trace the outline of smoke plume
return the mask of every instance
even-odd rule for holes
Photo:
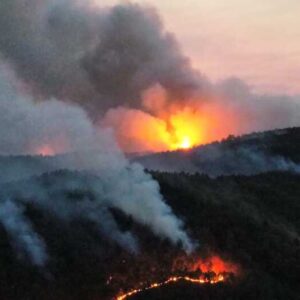
[[[113,229],[112,239],[134,252],[137,243],[131,233],[121,232],[108,208],[116,207],[136,221],[148,226],[153,232],[176,243],[181,242],[188,251],[192,246],[183,228],[182,222],[175,217],[160,195],[158,184],[138,165],[130,164],[118,148],[112,136],[113,133],[123,150],[131,152],[140,151],[157,151],[175,149],[222,138],[230,133],[234,134],[257,130],[286,126],[299,125],[299,105],[296,97],[255,96],[247,85],[238,80],[230,80],[216,84],[211,83],[197,71],[193,69],[188,59],[183,54],[174,36],[165,30],[158,14],[153,8],[143,5],[127,3],[105,8],[95,8],[93,1],[49,0],[2,0],[0,4],[0,57],[1,61],[0,80],[0,153],[5,155],[30,154],[41,154],[45,155],[72,152],[72,154],[49,158],[1,158],[2,169],[8,172],[0,175],[1,182],[6,183],[12,180],[21,180],[62,169],[93,173],[98,179],[94,187],[97,201],[86,200],[81,203],[84,218],[95,222],[105,234]],[[46,199],[44,207],[50,210],[50,197],[46,188],[37,184],[31,187],[35,195],[41,192],[41,199]],[[26,223],[25,215],[13,203],[12,218]],[[71,219],[79,214],[66,204],[65,219]],[[14,201],[14,193],[7,193],[4,187],[2,201],[8,198]],[[19,194],[24,198],[29,189],[18,187]],[[75,184],[72,180],[64,184]],[[29,232],[34,227],[27,226]],[[63,213],[64,209],[54,214]]]
[[[24,250],[36,265],[43,265],[46,260],[46,252],[45,247],[23,212],[22,206],[30,203],[40,206],[46,211],[51,211],[62,219],[69,222],[79,217],[91,221],[96,224],[100,232],[130,251],[138,251],[137,241],[130,232],[122,232],[108,208],[117,208],[137,222],[147,226],[157,235],[168,239],[174,243],[180,242],[188,252],[192,249],[192,244],[183,229],[183,223],[173,215],[170,207],[166,205],[160,194],[158,184],[138,165],[129,163],[118,148],[109,133],[95,128],[81,108],[52,99],[44,102],[35,103],[33,99],[20,92],[17,80],[11,72],[2,66],[0,74],[0,107],[2,112],[0,120],[1,125],[0,152],[4,154],[23,154],[34,153],[45,144],[51,146],[55,152],[68,151],[72,153],[51,157],[31,156],[15,157],[2,157],[0,181],[2,184],[0,196],[2,208],[1,220],[8,233],[12,238],[17,250]],[[84,172],[84,176],[77,178],[53,180],[53,185],[44,185],[36,180],[29,180],[33,176],[39,176],[48,172],[54,172],[58,170],[67,170]],[[95,199],[84,199],[79,203],[69,201],[63,193],[69,191],[86,189],[88,186],[95,195]],[[98,180],[91,178],[92,184],[88,184],[88,174],[93,174]],[[15,199],[22,199],[22,203],[16,204]],[[61,200],[54,204],[52,197]],[[4,201],[11,198],[9,202]]]
[[[299,125],[299,97],[285,96],[259,95],[253,93],[247,84],[238,79],[231,79],[215,84],[210,82],[199,72],[193,69],[188,59],[184,56],[174,35],[166,31],[156,9],[145,5],[128,3],[102,8],[96,6],[94,1],[49,0],[39,1],[3,0],[0,5],[0,52],[7,63],[14,68],[24,84],[26,90],[35,95],[35,99],[43,100],[55,98],[67,102],[75,102],[85,109],[94,122],[113,129],[118,142],[126,152],[171,150],[180,147],[183,138],[172,122],[173,115],[183,114],[186,124],[191,118],[205,120],[194,122],[197,130],[201,127],[202,133],[195,138],[194,144],[201,144],[224,138],[231,134],[240,134],[258,130],[264,130]],[[145,93],[157,86],[163,90],[164,98],[162,106],[153,106],[153,100],[145,102]],[[185,115],[186,107],[195,113]],[[153,128],[151,135],[157,137],[149,139],[149,128]],[[129,130],[124,129],[124,123]]]
[[[44,242],[35,231],[32,225],[29,221],[24,214],[24,209],[21,204],[17,204],[9,199],[0,202],[0,223],[2,223],[8,234],[10,238],[15,249],[20,253],[25,253],[29,257],[33,264],[40,267],[44,265],[47,261],[48,257],[45,244]]]
[[[78,107],[69,105],[53,98],[47,101],[36,104],[33,98],[17,90],[17,80],[3,65],[0,70],[0,107],[1,111],[0,124],[1,129],[0,140],[0,154],[18,154],[39,153],[39,149],[47,146],[52,148],[53,153],[68,152],[99,148],[99,140],[104,139],[106,135],[95,129],[85,112]]]
[[[67,100],[78,101],[92,114],[99,113],[107,108],[122,105],[131,105],[135,107],[140,107],[141,93],[156,83],[160,83],[168,92],[171,96],[182,97],[199,88],[201,76],[189,66],[189,61],[182,54],[176,41],[172,35],[164,31],[159,17],[154,9],[136,4],[121,4],[109,9],[96,10],[91,8],[91,1],[72,1],[68,0],[60,1],[35,1],[5,0],[1,2],[0,19],[0,50],[6,58],[10,61],[24,81],[30,86],[33,91],[48,98],[52,96]]]

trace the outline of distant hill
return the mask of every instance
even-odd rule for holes
[[[298,127],[250,134],[238,137],[230,136],[225,140],[187,150],[181,150],[134,157],[132,160],[141,163],[146,169],[153,170],[175,172],[202,173],[212,176],[242,174],[248,175],[271,171],[291,171],[300,172],[300,128]]]

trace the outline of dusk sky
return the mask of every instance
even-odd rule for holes
[[[242,78],[258,92],[279,93],[300,94],[300,0],[212,0],[208,1],[204,0],[136,0],[135,2],[150,4],[156,7],[163,19],[167,30],[175,33],[186,55],[190,57],[193,65],[213,80],[218,80],[233,76]],[[121,1],[103,0],[101,5],[118,3]]]

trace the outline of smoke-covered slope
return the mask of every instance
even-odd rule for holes
[[[292,173],[273,172],[254,176],[236,176],[222,177],[215,179],[200,175],[191,175],[158,173],[153,177],[159,181],[163,195],[176,213],[180,213],[184,216],[187,227],[191,229],[193,234],[201,243],[200,247],[208,247],[212,251],[219,253],[227,253],[244,268],[244,274],[242,280],[230,291],[212,293],[204,294],[204,299],[299,299],[300,292],[297,278],[300,271],[300,225],[299,220],[300,206],[298,201],[300,193],[300,176]],[[153,293],[151,297],[140,297],[135,299],[173,299],[172,297],[158,298]]]
[[[149,228],[125,213],[112,207],[104,208],[95,223],[93,210],[89,210],[87,204],[89,198],[92,203],[99,196],[93,187],[98,178],[83,172],[58,171],[25,180],[2,185],[0,191],[11,191],[19,191],[9,200],[1,201],[0,246],[0,295],[2,300],[45,299],[58,300],[111,299],[122,289],[130,289],[139,282],[156,280],[169,276],[175,259],[183,254],[181,248],[173,245],[165,239],[153,234]],[[300,262],[299,213],[300,175],[289,173],[270,173],[253,176],[240,176],[211,179],[207,176],[159,173],[153,173],[154,177],[159,183],[162,194],[173,211],[184,220],[188,231],[194,240],[200,242],[196,253],[203,256],[213,253],[227,258],[241,266],[241,274],[229,285],[214,287],[200,287],[185,286],[187,295],[191,295],[191,300],[195,291],[201,291],[205,299],[227,299],[232,296],[238,299],[297,299],[299,293],[298,278]],[[170,299],[182,289],[181,284],[163,290],[137,295],[135,299]],[[139,252],[133,253],[113,237],[122,239],[127,231],[139,242]],[[37,255],[35,251],[47,250],[47,261],[42,265],[33,260],[44,256]],[[105,231],[105,225],[113,220],[119,231]],[[45,188],[47,196],[37,192],[33,195],[32,188],[38,186]],[[99,211],[99,206],[93,206],[95,214]],[[32,247],[33,253],[27,250]]]
[[[250,175],[270,171],[291,171],[300,172],[300,127],[296,128],[292,128],[251,134],[238,137],[230,137],[221,142],[216,142],[208,145],[200,146],[190,150],[183,150],[140,156],[132,159],[142,164],[148,170],[153,170],[175,172],[202,173],[212,176],[242,174]]]

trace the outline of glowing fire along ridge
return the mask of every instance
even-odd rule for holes
[[[123,294],[116,297],[115,300],[124,300],[132,296],[147,290],[149,290],[165,286],[173,282],[184,281],[192,283],[201,284],[216,284],[222,282],[224,282],[225,278],[222,274],[218,274],[218,275],[213,278],[214,279],[202,278],[197,278],[199,279],[189,277],[187,276],[177,276],[171,277],[165,281],[158,283],[153,283],[150,285],[146,287],[138,289],[134,289],[128,292]]]

